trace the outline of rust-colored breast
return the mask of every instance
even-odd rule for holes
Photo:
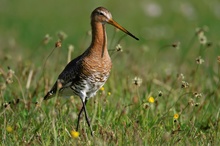
[[[93,52],[89,54],[83,59],[82,64],[82,70],[84,71],[82,71],[84,75],[89,75],[87,76],[94,74],[101,74],[106,75],[104,74],[109,74],[111,69],[112,65],[111,59],[108,54],[107,49],[105,49],[103,55],[102,54],[101,52]]]

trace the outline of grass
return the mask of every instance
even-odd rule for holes
[[[1,145],[8,145],[220,145],[219,136],[220,88],[219,33],[219,16],[216,12],[219,2],[214,0],[207,2],[202,0],[199,4],[196,0],[189,2],[182,2],[170,1],[169,5],[163,2],[147,2],[139,0],[135,6],[132,2],[126,2],[129,10],[124,9],[126,16],[122,13],[121,8],[123,3],[118,1],[90,2],[82,8],[77,7],[83,5],[83,2],[52,1],[43,3],[37,2],[33,3],[24,0],[17,2],[11,2],[5,1],[2,5],[0,16],[3,20],[0,24],[0,99]],[[123,34],[114,30],[111,26],[107,26],[109,50],[113,63],[113,68],[109,79],[102,90],[98,91],[97,96],[89,100],[87,107],[95,134],[92,138],[84,117],[82,118],[79,132],[79,136],[73,136],[77,121],[77,115],[81,107],[81,102],[79,98],[74,96],[67,98],[57,97],[47,101],[41,99],[52,85],[67,62],[69,54],[73,58],[82,53],[89,44],[91,36],[87,32],[89,28],[89,15],[94,8],[103,5],[112,12],[113,18],[130,31],[140,38],[138,42],[127,36],[120,41],[122,51],[116,49],[118,42]],[[162,13],[155,17],[145,10],[154,3],[161,8]],[[67,36],[62,43],[62,47],[55,47],[53,54],[49,55],[58,39],[58,32],[64,32]],[[47,33],[51,38],[46,44],[42,41]],[[69,53],[68,46],[74,44],[73,52]],[[11,11],[12,7],[16,12]]]

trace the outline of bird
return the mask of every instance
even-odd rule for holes
[[[111,13],[107,9],[103,7],[98,7],[92,11],[91,16],[91,20],[92,38],[90,46],[85,50],[86,51],[68,63],[61,73],[49,92],[44,96],[44,100],[50,99],[56,95],[66,96],[75,95],[80,97],[82,104],[82,106],[79,112],[77,124],[76,131],[78,131],[80,123],[81,114],[84,111],[85,118],[88,126],[93,137],[93,133],[92,129],[86,108],[87,101],[92,97],[96,95],[96,93],[105,83],[109,77],[112,66],[112,62],[108,52],[107,45],[107,37],[105,28],[105,24],[110,24],[137,40],[140,40],[132,34],[123,27],[113,20]]]

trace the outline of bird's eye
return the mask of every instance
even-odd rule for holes
[[[97,12],[100,13],[98,14],[103,16],[104,14],[101,12]]]

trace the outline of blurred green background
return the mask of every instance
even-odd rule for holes
[[[195,36],[197,27],[204,29],[208,42],[211,42],[213,47],[210,49],[206,50],[206,58],[210,58],[213,63],[219,54],[220,14],[220,2],[217,0],[212,0],[208,1],[204,0],[199,1],[195,0],[190,0],[178,1],[174,0],[166,1],[153,1],[147,0],[125,1],[127,0],[119,1],[115,0],[91,1],[86,0],[78,1],[61,0],[33,1],[23,0],[15,1],[1,0],[0,5],[0,58],[14,58],[5,63],[1,60],[3,66],[10,66],[14,69],[16,65],[14,62],[22,59],[37,66],[42,66],[45,59],[51,51],[55,43],[58,40],[57,33],[62,30],[68,36],[62,44],[62,52],[57,53],[61,55],[59,63],[61,70],[66,63],[66,58],[68,51],[68,45],[73,44],[75,49],[72,58],[76,57],[86,49],[89,45],[91,37],[86,34],[90,29],[90,14],[97,6],[105,6],[112,14],[113,18],[120,24],[140,39],[139,42],[128,36],[123,39],[121,43],[125,54],[116,55],[117,59],[113,56],[113,66],[117,67],[117,71],[124,75],[124,69],[129,69],[131,75],[140,74],[144,77],[149,78],[149,72],[155,73],[167,73],[167,68],[171,68],[172,73],[183,72],[187,73],[188,68],[187,65],[191,65],[199,54],[200,45],[198,40]],[[109,45],[109,50],[115,50],[116,42],[125,34],[118,31],[114,37],[115,29],[108,25],[107,30]],[[53,38],[47,45],[43,46],[42,41],[47,33]],[[176,42],[180,42],[180,48],[179,50],[168,47]],[[53,58],[58,58],[57,54],[53,54]],[[50,63],[47,69],[49,73]]]
[[[211,48],[205,50],[206,55],[201,57],[206,60],[207,66],[213,66],[212,70],[214,73],[217,69],[216,64],[213,64],[220,53],[219,49],[220,19],[220,2],[217,0],[203,1],[192,0],[178,1],[174,0],[166,1],[151,1],[147,0],[125,1],[109,0],[99,1],[70,1],[66,0],[62,1],[56,0],[40,1],[42,0],[34,1],[23,0],[15,1],[1,0],[0,5],[0,56],[2,64],[4,68],[9,65],[13,68],[18,65],[13,62],[18,62],[22,58],[26,64],[31,64],[35,66],[42,66],[46,58],[53,48],[56,41],[58,40],[57,33],[61,31],[66,33],[67,37],[62,44],[62,51],[52,55],[51,60],[59,58],[58,71],[54,76],[54,80],[59,72],[63,68],[66,63],[66,58],[68,51],[68,47],[70,44],[74,45],[74,50],[72,58],[76,57],[86,49],[89,45],[91,38],[88,34],[90,27],[90,14],[97,6],[105,6],[112,14],[113,18],[120,24],[140,39],[139,42],[128,36],[123,38],[121,44],[125,53],[112,56],[113,63],[116,68],[116,74],[127,75],[123,70],[128,69],[130,75],[134,76],[138,74],[147,80],[156,73],[159,74],[170,74],[171,73],[175,75],[180,72],[189,73],[189,68],[198,56],[201,56],[199,39],[196,36],[196,29],[203,29],[208,41],[212,44]],[[107,28],[109,50],[114,50],[118,40],[125,34],[122,32],[118,32],[114,36],[115,30],[113,27],[108,25]],[[47,45],[42,45],[42,41],[47,33],[53,38]],[[173,49],[172,44],[180,41],[180,49]],[[47,71],[49,74],[51,68],[51,64],[48,64]],[[5,58],[11,58],[6,62],[2,61]]]
[[[156,1],[144,0],[128,1],[124,0],[120,1],[116,0],[90,1],[86,0],[78,1],[62,0],[64,1],[56,0],[49,0],[45,1],[41,0],[35,1],[21,0],[17,1],[13,0],[1,0],[0,5],[0,32],[1,50],[7,51],[9,43],[12,41],[19,46],[13,48],[13,52],[20,48],[18,51],[28,50],[33,51],[38,51],[33,47],[38,45],[40,41],[41,41],[45,34],[49,34],[53,37],[60,30],[64,31],[68,36],[67,43],[71,43],[78,48],[80,44],[79,42],[85,35],[88,30],[90,30],[90,14],[97,6],[105,6],[112,14],[114,19],[123,26],[140,38],[139,45],[144,44],[148,44],[148,46],[158,47],[171,41],[179,40],[181,41],[188,42],[193,34],[194,34],[195,28],[206,26],[209,28],[209,35],[214,42],[218,41],[220,32],[219,25],[220,27],[220,2],[217,0],[212,0],[208,1],[204,0],[199,1],[195,0],[190,0],[178,1],[174,0],[164,1],[154,0]],[[107,27],[109,39],[113,32],[113,28],[108,26]],[[134,42],[127,38],[126,36],[127,43],[131,46]],[[123,34],[121,33],[118,37]]]

